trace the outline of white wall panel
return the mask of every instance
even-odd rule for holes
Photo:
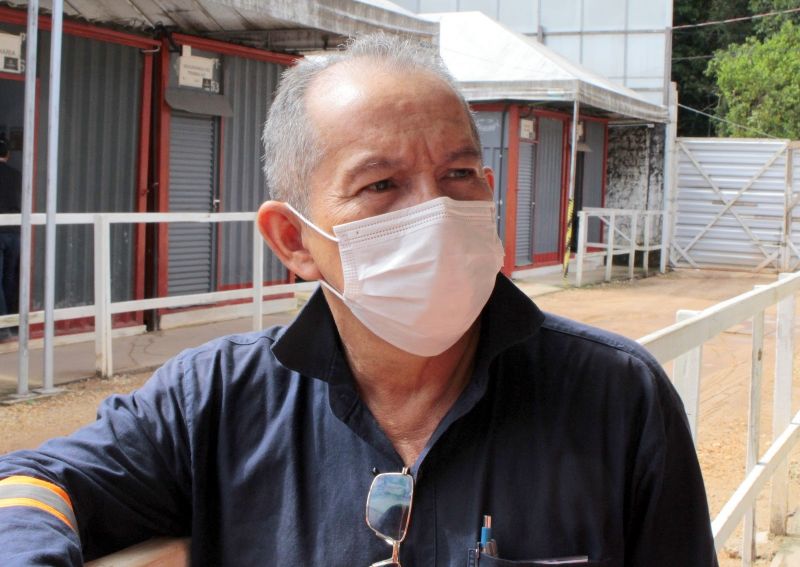
[[[583,38],[582,54],[583,64],[596,72],[610,78],[623,77],[625,73],[624,51],[625,47],[625,36],[621,34],[601,34],[595,35],[585,34]]]
[[[663,77],[665,62],[665,43],[663,34],[629,34],[627,40],[627,65],[626,74],[629,78],[638,77]]]
[[[667,2],[664,0],[627,0],[628,6],[628,23],[629,29],[663,29],[667,20]],[[604,2],[596,2],[601,5]]]
[[[536,3],[532,1],[522,2],[512,2],[499,0],[499,20],[502,24],[519,33],[532,34],[537,34],[537,10]]]
[[[544,42],[547,47],[571,61],[578,62],[581,58],[581,46],[580,37],[575,35],[570,35],[568,36],[552,36],[546,37]]]
[[[580,29],[583,0],[539,0],[541,18],[540,23],[545,29],[546,33],[566,31],[575,31]]]
[[[626,3],[633,0],[604,0],[602,1],[588,1],[584,3],[583,12],[583,31],[616,31],[625,29],[626,19]]]

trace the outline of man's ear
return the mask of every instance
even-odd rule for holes
[[[288,269],[307,281],[319,279],[321,275],[309,251],[304,245],[301,233],[301,222],[288,207],[285,203],[277,201],[266,201],[260,207],[257,214],[257,221],[261,234],[274,253]]]
[[[483,173],[492,192],[494,194],[495,186],[495,181],[493,169],[490,167],[483,167]]]

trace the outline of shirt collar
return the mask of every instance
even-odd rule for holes
[[[282,365],[305,376],[320,379],[331,384],[351,383],[353,379],[345,358],[338,331],[322,291],[318,288],[292,323],[283,330],[272,347],[272,352]],[[475,372],[480,373],[502,351],[530,337],[537,332],[544,318],[543,314],[536,305],[502,274],[498,274],[494,290],[481,315],[481,334],[476,353]]]

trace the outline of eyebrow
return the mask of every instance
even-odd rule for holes
[[[361,160],[348,170],[344,177],[345,184],[349,185],[359,176],[371,170],[392,169],[400,166],[402,160],[396,160],[387,158],[371,156],[368,156]],[[448,164],[461,159],[482,159],[482,154],[478,149],[473,146],[465,146],[448,153],[443,162]]]
[[[359,176],[370,170],[377,170],[394,168],[399,166],[400,161],[391,159],[372,156],[369,156],[364,159],[359,161],[351,168],[347,171],[344,177],[344,181],[345,185],[350,185]]]

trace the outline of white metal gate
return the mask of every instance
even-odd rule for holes
[[[793,212],[800,198],[800,143],[782,140],[708,138],[678,138],[676,142],[678,184],[674,234],[671,249],[672,265],[699,268],[728,268],[752,270],[793,271],[800,263],[800,227],[794,227]]]

